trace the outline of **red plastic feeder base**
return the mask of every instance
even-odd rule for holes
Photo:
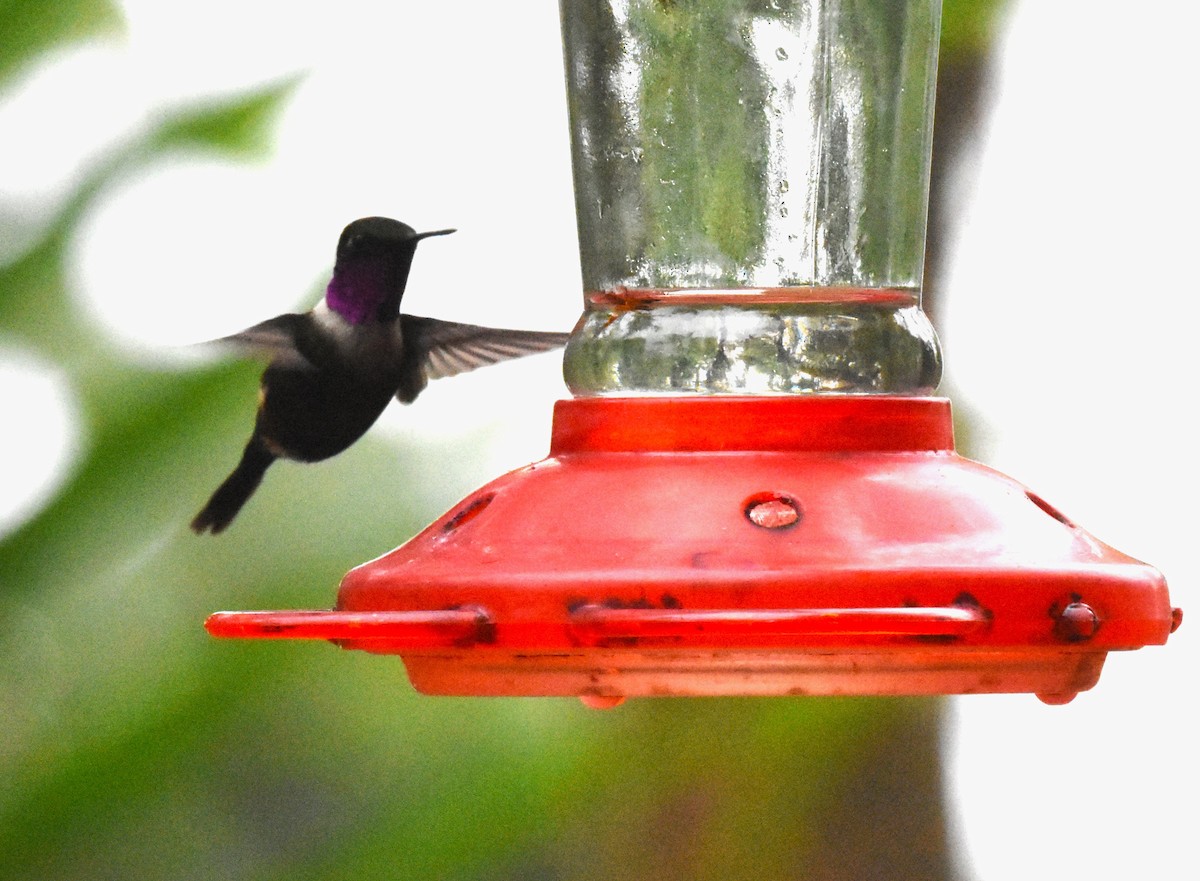
[[[217,613],[207,624],[216,636],[327,638],[347,647],[402,656],[414,687],[425,693],[467,695],[576,695],[603,706],[626,696],[671,695],[903,694],[1033,692],[1056,704],[1095,684],[1108,651],[1164,643],[1179,619],[1159,572],[1097,541],[1014,480],[954,454],[949,402],[940,398],[814,397],[573,399],[557,403],[550,457],[488,484],[397,550],[346,574],[334,611]]]

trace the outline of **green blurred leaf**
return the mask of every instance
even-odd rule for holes
[[[193,108],[165,116],[148,140],[149,148],[156,151],[200,149],[218,152],[233,160],[260,157],[270,146],[273,127],[284,104],[300,80],[294,77],[233,99],[227,98],[205,107]]]
[[[146,131],[134,135],[94,163],[39,241],[7,265],[0,265],[0,330],[20,335],[50,358],[74,363],[82,370],[92,370],[100,359],[101,365],[122,360],[124,355],[111,348],[105,350],[86,316],[80,315],[68,293],[64,272],[64,253],[84,213],[115,183],[135,175],[150,165],[181,153],[214,152],[230,160],[260,159],[269,144],[273,127],[299,81],[292,78],[196,108],[189,106],[163,111]]]
[[[943,4],[940,49],[943,58],[988,52],[992,46],[999,26],[1005,13],[1012,5],[1010,0],[944,0]]]
[[[116,33],[123,29],[124,20],[117,5],[107,0],[0,0],[0,89],[38,57],[53,49],[72,43]]]

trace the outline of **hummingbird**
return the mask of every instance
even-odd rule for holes
[[[280,458],[313,463],[340,454],[366,433],[394,398],[407,405],[415,400],[430,380],[451,376],[483,366],[559,347],[567,342],[567,333],[492,328],[403,314],[399,310],[418,241],[455,232],[452,228],[419,233],[406,224],[386,217],[366,217],[348,224],[339,238],[334,269],[322,301],[307,313],[286,313],[214,342],[230,344],[270,358],[262,377],[254,429],[238,464],[190,524],[195,533],[222,533],[253,494],[269,466]]]

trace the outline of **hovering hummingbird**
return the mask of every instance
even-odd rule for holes
[[[306,314],[283,314],[216,342],[230,343],[269,355],[270,361],[262,376],[259,403],[254,429],[237,466],[190,524],[195,533],[223,531],[258,487],[267,469],[278,457],[314,463],[344,451],[367,431],[394,397],[405,404],[414,401],[430,380],[565,345],[568,334],[490,328],[402,314],[399,309],[418,241],[451,233],[453,229],[418,233],[406,224],[384,217],[367,217],[348,224],[339,239],[334,270],[323,301]]]

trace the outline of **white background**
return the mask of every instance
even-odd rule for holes
[[[302,304],[329,267],[340,226],[356,216],[385,213],[427,230],[456,225],[460,233],[421,245],[405,306],[410,312],[490,324],[566,330],[581,311],[557,16],[551,3],[394,3],[175,2],[129,1],[127,37],[55,58],[0,97],[0,198],[31,209],[4,222],[0,253],[16,251],[82,168],[164,105],[306,72],[281,122],[276,150],[268,163],[238,168],[198,160],[168,165],[119,186],[89,219],[73,263],[77,288],[101,326],[149,358],[181,358],[172,347],[225,334]],[[1194,418],[1200,328],[1196,274],[1196,10],[1189,4],[1024,0],[1007,23],[995,108],[977,164],[964,172],[963,221],[941,326],[947,363],[946,393],[981,420],[977,455],[1030,486],[1097,536],[1165,571],[1175,604],[1197,611],[1197,477]],[[978,878],[1194,879],[1199,876],[1195,621],[1167,646],[1111,656],[1098,688],[1065,707],[1045,707],[1030,696],[955,698],[948,740],[950,798],[969,873]],[[388,410],[380,430],[433,440],[487,426],[493,440],[485,471],[495,474],[545,455],[551,401],[566,393],[550,355],[441,383],[411,408]],[[27,514],[63,474],[79,441],[72,429],[70,388],[50,369],[0,338],[0,394],[3,406],[43,431],[0,440],[0,532]]]

